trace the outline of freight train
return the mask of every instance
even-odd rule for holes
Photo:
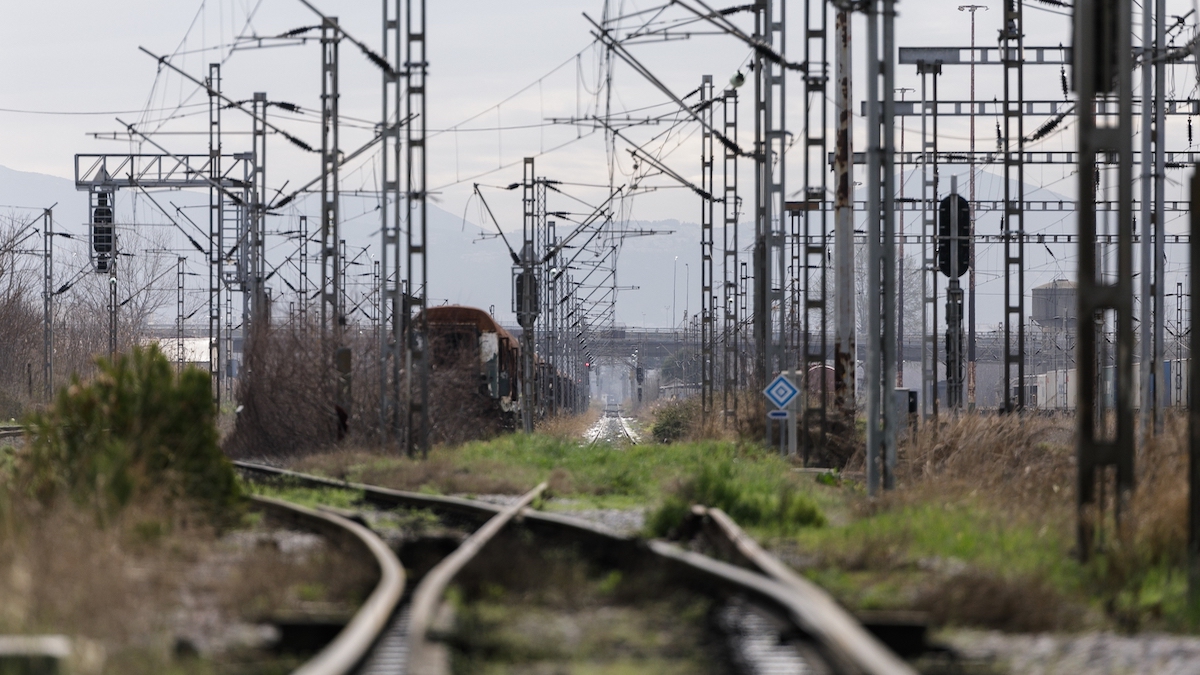
[[[534,383],[535,401],[521,401],[522,356],[520,341],[503,327],[487,311],[469,306],[447,305],[427,309],[425,314],[432,351],[432,365],[435,378],[439,370],[468,363],[478,367],[478,385],[474,391],[462,391],[461,395],[474,397],[503,428],[514,428],[518,425],[524,405],[532,405],[536,417],[544,417],[553,409],[569,412],[585,409],[587,405],[587,382],[578,381],[535,356]]]

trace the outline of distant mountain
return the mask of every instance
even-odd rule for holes
[[[618,298],[616,321],[629,325],[663,326],[684,323],[685,312],[695,315],[700,309],[700,228],[691,212],[683,219],[648,222],[630,221],[625,229],[657,232],[651,236],[629,237],[619,249],[617,280]],[[429,295],[431,303],[467,304],[493,310],[503,323],[516,323],[511,311],[511,259],[503,242],[473,223],[430,202],[429,207]],[[53,205],[57,230],[84,234],[88,199],[67,179],[0,167],[0,213],[18,218],[39,215],[41,209]],[[200,276],[205,264],[201,256],[146,196],[127,191],[118,195],[118,222],[140,223],[121,236],[143,254],[168,249],[174,254],[188,256],[188,270]],[[347,274],[352,306],[359,294],[371,290],[371,255],[377,255],[379,223],[376,207],[368,199],[346,197],[343,201],[343,233],[353,264]],[[978,248],[979,323],[998,323],[1002,317],[1003,249],[998,243]],[[1026,289],[1073,273],[1074,245],[1028,243]],[[153,199],[202,245],[207,227],[206,192],[156,192]],[[1074,213],[1027,213],[1026,232],[1074,232]],[[296,251],[296,241],[268,234],[268,264],[294,284],[297,275],[294,266],[284,264],[284,257]],[[83,241],[57,240],[56,275],[79,269],[86,259]],[[977,178],[977,200],[1002,200],[1003,178],[983,171]],[[714,291],[721,304],[723,228],[718,224],[714,232]],[[298,208],[268,222],[269,232],[280,233],[296,230],[296,216],[304,212]],[[977,214],[977,233],[999,234],[1000,212],[982,211]],[[753,226],[746,205],[739,232],[743,261],[753,243]],[[1060,194],[1026,185],[1026,200],[1066,200]],[[915,171],[905,173],[906,196],[914,197],[920,178]],[[312,234],[318,226],[315,198],[300,205],[307,210]],[[905,212],[907,232],[914,235],[920,221],[917,212]],[[203,302],[203,282],[190,278],[186,283],[195,290],[195,302]],[[942,195],[949,191],[948,171],[943,171]],[[905,252],[915,260],[919,250],[913,244]],[[274,292],[287,291],[286,284],[273,282]],[[865,214],[857,213],[857,229],[864,227]],[[310,276],[319,274],[316,263],[309,262]],[[161,281],[173,291],[174,277]],[[176,208],[199,224],[194,228]],[[967,193],[966,181],[962,177],[959,192]],[[311,244],[310,256],[317,255],[317,245]],[[35,207],[28,211],[13,206]]]

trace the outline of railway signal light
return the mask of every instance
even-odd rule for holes
[[[96,258],[96,272],[101,273],[109,272],[115,256],[115,234],[113,192],[102,191],[93,193],[93,202],[91,212],[91,246]]]
[[[970,206],[968,200],[957,194],[952,194],[940,201],[938,222],[937,259],[938,267],[942,274],[955,280],[966,273],[970,266],[970,240],[972,229],[970,218]],[[952,241],[957,235],[957,268],[952,271]],[[957,234],[952,236],[952,208],[957,209]]]
[[[513,310],[517,315],[519,324],[524,328],[532,328],[538,317],[540,305],[539,279],[534,271],[520,271],[514,275],[514,305]],[[528,304],[526,304],[526,291],[529,295]]]

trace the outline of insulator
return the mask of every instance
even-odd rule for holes
[[[1064,112],[1041,125],[1031,136],[1025,139],[1026,142],[1031,142],[1039,140],[1049,134],[1055,128],[1059,125],[1064,118],[1066,113]]]
[[[288,141],[300,148],[308,152],[318,152],[305,142],[294,136],[285,132],[281,132]]]

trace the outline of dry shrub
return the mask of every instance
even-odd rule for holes
[[[248,343],[244,356],[245,364],[239,381],[238,398],[239,407],[233,432],[225,441],[225,451],[232,457],[288,456],[308,453],[334,442],[337,426],[335,412],[332,405],[334,377],[332,367],[322,353],[318,328],[293,325],[259,329]]]
[[[489,438],[512,426],[513,418],[501,412],[493,403],[487,389],[487,383],[481,374],[477,348],[472,346],[456,347],[450,340],[436,336],[430,337],[434,356],[430,377],[430,443],[441,445],[457,445],[469,441]]]
[[[340,378],[330,358],[322,352],[319,327],[293,324],[261,330],[250,343],[245,356],[245,369],[239,381],[238,403],[240,407],[235,426],[224,447],[232,457],[295,457],[330,449],[341,440],[357,446],[379,445],[384,436],[380,431],[385,423],[391,428],[392,421],[380,419],[381,373],[376,336],[366,331],[348,331],[344,340],[352,355],[349,401],[340,413],[335,406],[335,385]],[[454,347],[434,336],[430,343],[434,355],[429,381],[430,439],[432,444],[458,444],[495,435],[510,425],[510,420],[498,412],[487,395],[475,354],[471,349]],[[403,368],[400,373],[402,399],[397,404],[401,439],[404,433],[406,405]],[[343,428],[339,432],[339,415],[344,415]]]
[[[1065,601],[1059,592],[1042,579],[1031,576],[1011,578],[978,570],[968,570],[927,584],[920,590],[914,604],[915,609],[928,613],[930,621],[936,625],[958,625],[979,626],[1014,632],[1034,632],[1069,629],[1079,625],[1081,617],[1078,607]]]

